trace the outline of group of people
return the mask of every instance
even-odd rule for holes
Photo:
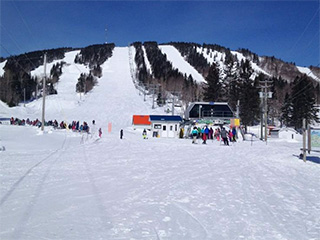
[[[69,129],[75,132],[81,132],[90,133],[90,128],[87,122],[85,120],[81,125],[79,121],[72,121],[72,123],[68,124],[65,121],[61,121],[60,123],[56,120],[48,120],[50,121],[45,121],[44,126],[51,126],[55,129]],[[15,118],[11,117],[10,120],[10,124],[13,125],[18,125],[22,126],[26,125],[35,126],[40,128],[42,126],[42,122],[41,121],[37,119],[32,121],[28,117],[26,120],[24,119]],[[100,127],[98,134],[99,132],[99,137],[101,137],[102,133],[102,131]],[[92,124],[95,128],[95,120],[93,120]]]
[[[236,142],[237,136],[237,132],[235,127],[234,127],[228,131],[223,127],[222,128],[218,128],[214,130],[211,126],[209,129],[207,125],[202,128],[194,126],[191,132],[192,138],[192,142],[194,145],[199,137],[203,140],[202,144],[206,144],[207,139],[215,139],[218,141],[223,141],[225,145],[229,145],[229,141],[232,142]]]

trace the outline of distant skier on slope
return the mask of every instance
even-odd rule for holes
[[[120,139],[124,138],[123,137],[123,129],[121,129],[120,132]]]
[[[103,137],[102,136],[102,131],[100,127],[98,131],[99,133],[99,138]]]

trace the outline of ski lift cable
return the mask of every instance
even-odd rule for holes
[[[1,24],[0,25],[5,31],[6,31],[8,35],[21,52],[23,52],[21,48],[19,46],[15,40],[12,36],[10,32]],[[32,64],[35,69],[36,69],[36,66],[34,64],[29,58],[26,54],[27,53],[22,54],[25,55],[28,61]]]
[[[315,13],[307,25],[298,39],[294,44],[289,51],[289,54],[291,54],[298,43],[302,38],[305,33],[312,22],[317,15],[320,9],[320,6],[316,11]]]
[[[301,89],[296,93],[287,99],[289,99],[291,101],[297,97],[306,89],[312,84],[314,83],[310,82],[306,85],[306,86]],[[307,76],[310,75],[311,71],[310,71]],[[319,66],[320,64],[316,65]]]
[[[36,44],[37,42],[38,44],[38,42],[32,33],[25,19],[21,13],[21,12],[15,3],[15,1],[12,1],[12,3],[14,6],[24,25],[28,32],[30,36]],[[43,54],[44,56],[45,52],[42,50],[40,50]]]
[[[14,57],[13,59],[20,67],[25,73],[29,75],[31,73],[27,71],[19,64],[19,63]],[[4,45],[0,43],[1,46],[9,55],[13,55],[3,46]]]
[[[295,95],[304,90],[307,86],[311,84],[313,82],[310,83],[300,90],[299,91],[299,92],[295,94]],[[304,75],[309,76],[310,76],[311,72],[312,73],[311,69],[309,69],[309,72]],[[320,65],[320,63],[315,66],[315,67],[319,67]],[[297,82],[298,84],[301,80],[302,82],[302,78]],[[295,96],[291,96],[291,97],[288,98],[290,99],[294,97]]]

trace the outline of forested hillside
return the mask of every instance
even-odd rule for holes
[[[233,51],[228,48],[215,44],[205,44],[178,42],[172,42],[160,45],[156,42],[136,42],[131,44],[129,48],[134,48],[135,77],[141,87],[145,89],[145,93],[156,95],[156,102],[160,106],[173,99],[179,100],[185,105],[193,101],[220,101],[227,102],[235,111],[238,100],[240,101],[240,117],[245,125],[254,124],[260,120],[262,99],[258,97],[264,86],[268,86],[268,91],[273,93],[272,98],[268,99],[268,111],[271,122],[277,119],[289,125],[293,125],[298,129],[299,115],[304,111],[299,108],[309,109],[308,113],[303,113],[311,122],[316,113],[310,114],[316,104],[320,104],[320,68],[315,66],[305,67],[299,67],[292,63],[285,62],[272,56],[259,56],[248,49],[240,49]],[[59,94],[55,87],[63,73],[65,64],[63,60],[66,52],[74,50],[80,51],[73,60],[75,64],[88,66],[89,72],[79,72],[78,80],[74,91],[87,93],[95,86],[102,74],[101,65],[111,57],[116,44],[96,44],[81,49],[63,48],[32,52],[0,59],[0,100],[13,107],[24,101],[30,101],[41,96],[42,75],[32,75],[31,72],[43,64],[43,57],[46,52],[48,64],[55,61],[48,71],[46,88],[47,94]],[[195,69],[206,80],[203,82],[196,81],[193,74],[186,74],[186,69],[179,69],[165,53],[163,48],[159,46],[173,46],[181,54],[180,58],[189,64],[189,68]]]

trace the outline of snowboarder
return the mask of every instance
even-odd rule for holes
[[[123,129],[121,129],[120,132],[120,139],[124,138],[123,137]]]

